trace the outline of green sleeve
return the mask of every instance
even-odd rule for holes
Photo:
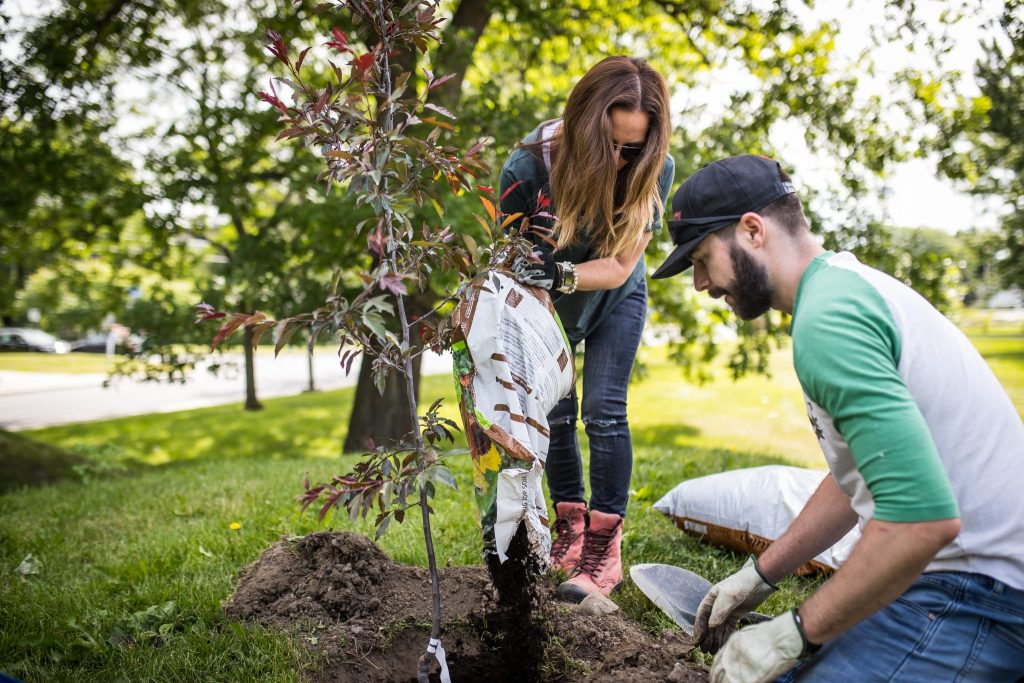
[[[882,521],[901,522],[929,521],[959,517],[955,496],[924,418],[897,369],[901,351],[899,330],[886,303],[874,288],[854,272],[837,270],[835,275],[823,273],[815,278],[814,289],[800,304],[794,323],[794,360],[798,376],[806,394],[832,416],[833,423],[849,447],[856,465],[875,501],[874,517]]]

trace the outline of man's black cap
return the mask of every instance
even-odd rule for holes
[[[682,272],[693,266],[689,256],[710,233],[738,222],[744,213],[758,210],[782,197],[795,192],[794,186],[782,179],[780,164],[766,157],[754,155],[741,155],[715,161],[701,168],[683,183],[675,193],[672,203],[672,220],[667,221],[669,231],[676,248],[654,274],[652,278],[665,278]]]

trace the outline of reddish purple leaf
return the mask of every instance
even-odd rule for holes
[[[306,56],[312,46],[309,46],[300,52],[299,58],[296,63],[295,70],[299,71]]]
[[[376,254],[380,255],[388,239],[384,235],[382,229],[378,226],[375,232],[367,238],[369,248]]]
[[[196,317],[196,322],[204,322],[210,320],[224,318],[228,314],[218,311],[212,306],[203,302],[195,306],[197,318]]]
[[[252,343],[253,349],[256,349],[261,338],[267,330],[273,328],[278,323],[275,321],[270,320],[259,323],[253,327]]]
[[[286,319],[283,321],[284,327],[275,347],[275,359],[280,352],[294,334],[302,325],[302,323],[293,319]]]
[[[241,313],[233,313],[229,321],[222,326],[211,343],[211,350],[215,350],[219,345],[229,337],[242,325],[257,315],[263,315],[257,313],[252,315]]]
[[[372,51],[356,58],[352,62],[355,69],[357,78],[364,81],[367,77],[375,62],[375,56]]]
[[[334,40],[325,43],[326,46],[334,48],[341,52],[346,52],[350,51],[346,34],[336,27],[331,30],[334,37]]]
[[[407,294],[407,290],[402,280],[403,280],[402,276],[395,274],[388,274],[380,279],[380,284],[381,288],[392,293],[396,296],[403,296]]]
[[[288,46],[283,40],[280,34],[275,31],[268,29],[265,34],[270,42],[267,48],[275,57],[286,64],[290,64],[290,60],[288,56]]]
[[[472,157],[479,153],[483,148],[485,144],[485,140],[481,139],[478,143],[471,148],[466,154],[467,157]]]
[[[507,188],[502,194],[499,200],[499,203],[504,201],[507,196],[522,182],[522,180],[518,180]]]
[[[457,74],[451,73],[441,77],[435,81],[431,82],[428,87],[428,91],[436,88],[455,77]]]
[[[286,105],[278,98],[264,91],[257,92],[259,98],[267,102],[279,110],[287,116],[291,115]]]

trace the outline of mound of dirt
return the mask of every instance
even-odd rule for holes
[[[321,656],[322,668],[303,674],[310,681],[414,682],[417,662],[425,647],[430,633],[430,583],[428,569],[397,564],[365,536],[344,532],[320,532],[274,544],[242,573],[238,588],[224,609],[229,618],[254,621],[301,636],[302,643]],[[441,570],[442,639],[453,681],[529,682],[522,672],[532,670],[529,679],[548,681],[671,681],[682,683],[707,681],[707,671],[686,659],[693,646],[683,634],[669,630],[656,638],[620,612],[597,617],[555,600],[553,588],[547,581],[538,582],[539,600],[533,618],[548,636],[531,667],[502,644],[518,635],[508,630],[521,628],[521,615],[503,613],[485,567],[449,567]]]
[[[50,485],[66,479],[74,477],[74,466],[88,463],[86,458],[50,444],[28,438],[20,434],[0,430],[0,494],[27,486],[33,487]]]

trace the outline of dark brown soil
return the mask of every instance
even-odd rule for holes
[[[320,532],[296,539],[285,539],[269,548],[242,575],[238,588],[224,609],[230,618],[255,621],[296,634],[307,647],[321,656],[322,669],[303,672],[305,681],[414,682],[417,663],[427,644],[430,630],[430,583],[427,569],[396,564],[366,537],[348,532]],[[453,681],[529,683],[533,681],[672,681],[683,683],[707,681],[707,671],[686,659],[693,646],[681,632],[667,631],[656,638],[620,612],[598,618],[555,600],[553,587],[546,579],[536,582],[536,607],[530,620],[511,615],[499,608],[497,595],[483,566],[442,568],[441,573],[443,623],[441,636]],[[550,635],[537,648],[524,644],[521,628]],[[508,647],[508,642],[519,642],[516,649]]]
[[[53,484],[68,478],[76,478],[74,471],[75,465],[86,465],[89,461],[80,455],[66,451],[55,446],[28,438],[20,434],[0,430],[0,493],[16,490],[26,486],[35,487]]]

